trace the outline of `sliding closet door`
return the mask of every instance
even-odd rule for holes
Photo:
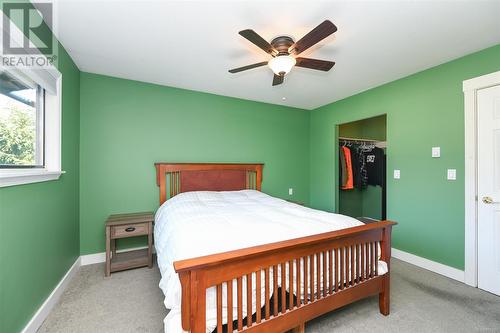
[[[478,248],[478,287],[487,291],[500,295],[500,85],[478,91],[478,141]]]

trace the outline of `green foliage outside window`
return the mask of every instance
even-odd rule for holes
[[[9,104],[0,109],[0,165],[35,165],[35,160],[36,125],[35,112],[32,110],[22,109],[13,104]]]

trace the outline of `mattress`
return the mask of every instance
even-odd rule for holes
[[[255,190],[216,192],[205,191],[181,193],[165,202],[158,210],[155,217],[155,245],[161,277],[159,286],[165,296],[164,304],[170,311],[164,321],[166,332],[182,332],[181,321],[181,285],[173,266],[175,261],[301,237],[362,225],[363,223],[351,217],[312,209],[270,196]],[[207,332],[212,332],[216,325],[216,292],[215,287],[207,289],[206,303]],[[378,260],[378,275],[385,274],[388,270],[385,262]],[[236,318],[237,308],[234,300],[233,318]],[[253,312],[255,312],[255,297],[253,297]],[[244,307],[242,316],[246,317],[246,307]],[[223,323],[227,321],[225,317],[226,310],[224,309]],[[227,295],[223,284],[223,295]],[[278,275],[279,287],[281,279]],[[246,288],[246,280],[242,284]],[[245,298],[242,304],[247,304]],[[263,297],[260,304],[264,304]],[[244,297],[247,292],[243,290]],[[264,290],[260,294],[264,296]],[[297,290],[295,285],[293,290]]]

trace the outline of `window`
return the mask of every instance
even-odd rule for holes
[[[2,62],[0,66],[0,187],[56,180],[65,172],[61,170],[61,119],[62,97],[62,75],[53,63],[43,66],[22,65],[14,67]],[[23,32],[14,24],[10,23],[10,44],[24,49],[25,39]],[[24,53],[37,56],[42,54],[31,48],[27,48]],[[0,33],[5,37],[4,23],[0,27]],[[5,23],[8,18],[3,17]]]
[[[61,98],[62,74],[54,68],[46,69],[8,69],[0,67],[0,187],[10,186],[58,179],[63,172],[61,168]]]
[[[11,72],[5,70],[0,72],[0,168],[43,168],[45,165],[44,161],[45,123],[44,119],[45,91],[41,86],[29,79],[18,76]]]

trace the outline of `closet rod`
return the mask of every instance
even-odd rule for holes
[[[355,141],[372,142],[385,142],[385,141],[369,139],[354,138],[344,137],[340,137],[337,139],[347,141]]]

